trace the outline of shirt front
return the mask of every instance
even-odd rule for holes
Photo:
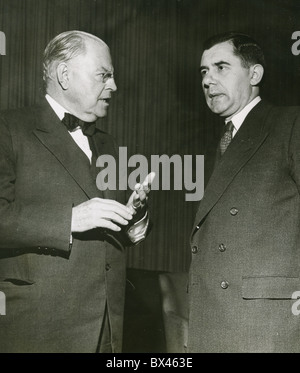
[[[232,135],[233,138],[241,126],[249,112],[261,101],[261,97],[259,96],[258,96],[255,98],[248,104],[238,113],[232,117],[230,118],[226,118],[225,121],[225,126],[231,120],[234,126],[234,127]]]
[[[68,131],[70,135],[71,135],[73,139],[80,148],[86,155],[91,163],[92,156],[92,152],[90,148],[87,136],[84,135],[80,127],[77,127],[74,131],[70,132],[71,131]],[[45,97],[46,98],[48,102],[60,120],[62,120],[64,116],[65,113],[70,113],[47,93]]]

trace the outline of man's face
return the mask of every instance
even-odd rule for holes
[[[99,117],[103,117],[107,115],[107,111],[112,92],[116,91],[117,88],[113,76],[113,68],[109,49],[104,45],[96,41],[86,41],[86,53],[78,56],[68,62],[68,75],[69,83],[66,95],[72,113],[87,122],[96,120]],[[108,79],[104,76],[108,73]]]
[[[222,42],[203,52],[201,63],[202,85],[207,104],[211,111],[221,116],[228,117],[232,116],[240,111],[253,99],[252,94],[252,87],[250,83],[251,77],[250,69],[243,67],[240,58],[234,54],[233,45],[229,42]]]

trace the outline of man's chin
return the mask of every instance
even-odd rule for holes
[[[101,118],[107,116],[108,110],[108,105],[101,105],[101,106],[100,108],[100,104],[96,109],[94,113],[94,114],[96,117],[97,118]]]
[[[107,110],[105,109],[101,109],[89,114],[88,120],[85,121],[90,122],[96,121],[98,118],[102,118],[106,116],[107,116]]]
[[[95,120],[98,118],[102,118],[107,116],[107,110],[101,110],[101,112],[96,113],[96,119]]]
[[[210,109],[213,113],[218,115],[222,116],[222,114],[224,111],[223,109],[217,106],[211,106]]]

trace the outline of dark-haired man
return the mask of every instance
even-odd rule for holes
[[[263,77],[265,64],[262,50],[255,40],[245,34],[227,33],[213,37],[205,43],[201,61],[202,86],[207,104],[211,111],[224,118],[224,132],[216,153],[215,167],[197,212],[191,236],[192,261],[190,271],[189,298],[189,329],[188,352],[299,352],[300,321],[293,311],[293,293],[300,289],[300,248],[299,244],[300,222],[300,126],[299,107],[276,108],[261,100],[259,88]]]
[[[111,58],[108,46],[100,39],[88,33],[77,31],[68,31],[57,36],[49,42],[44,54],[44,78],[46,85],[46,98],[41,106],[2,112],[0,116],[0,291],[6,296],[6,315],[0,318],[0,352],[121,352],[125,285],[126,252],[124,246],[139,242],[146,236],[149,222],[145,204],[152,175],[145,182],[144,187],[133,193],[126,204],[124,192],[108,189],[104,191],[96,183],[97,170],[95,161],[99,155],[108,154],[117,159],[116,145],[112,137],[100,129],[96,119],[106,116],[111,96],[116,89]]]

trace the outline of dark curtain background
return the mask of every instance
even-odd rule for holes
[[[76,29],[93,33],[110,45],[118,88],[112,100],[107,118],[101,120],[103,128],[115,136],[120,146],[128,146],[128,156],[138,153],[145,155],[150,163],[151,155],[203,154],[215,145],[220,124],[219,120],[208,111],[202,95],[200,76],[198,70],[203,40],[212,34],[234,29],[251,34],[261,43],[266,53],[268,65],[263,96],[277,104],[297,106],[300,102],[300,57],[292,54],[291,47],[294,42],[291,38],[292,33],[300,29],[300,1],[274,0],[77,0],[0,0],[0,30],[6,34],[6,56],[0,56],[0,109],[13,108],[35,104],[43,94],[41,56],[48,41],[57,34],[67,30]],[[150,204],[154,226],[150,235],[145,242],[129,250],[128,267],[141,269],[171,271],[186,271],[189,264],[189,236],[197,203],[185,201],[185,190],[179,191],[153,191],[150,200]]]

